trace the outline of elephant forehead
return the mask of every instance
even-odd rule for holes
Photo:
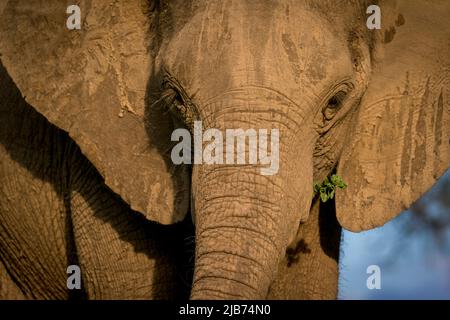
[[[278,90],[294,99],[300,98],[306,93],[310,94],[311,89],[319,91],[323,90],[323,86],[336,81],[352,68],[346,43],[330,22],[323,16],[298,3],[250,2],[240,1],[238,2],[213,2],[203,9],[199,9],[189,22],[169,40],[160,56],[166,68],[179,79],[184,86],[192,92],[198,92],[195,98],[207,100],[232,88],[247,86],[263,86]]]

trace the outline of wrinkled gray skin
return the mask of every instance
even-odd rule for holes
[[[366,27],[366,1],[341,1],[339,6],[333,1],[160,1],[147,4],[137,0],[123,4],[87,6],[85,29],[69,36],[59,28],[64,19],[55,13],[65,6],[51,3],[26,21],[26,4],[9,2],[3,9],[2,31],[12,29],[0,41],[2,56],[0,114],[0,298],[88,298],[92,299],[129,298],[258,299],[263,298],[334,299],[337,293],[338,263],[341,225],[356,232],[382,225],[412,203],[448,168],[448,78],[448,28],[442,13],[450,8],[444,1],[431,5],[398,1],[398,7],[382,4],[384,29],[370,32]],[[170,133],[177,126],[190,128],[193,119],[202,120],[204,128],[280,129],[280,167],[277,175],[262,176],[257,166],[213,165],[175,166],[170,161]],[[313,181],[321,181],[335,170],[350,185],[325,205],[312,196]],[[82,268],[83,290],[76,292],[66,290],[66,267],[77,263]],[[48,64],[36,63],[35,52],[48,55]],[[185,216],[190,206],[196,231]],[[44,47],[40,37],[51,39],[53,47]],[[13,12],[23,25],[13,29]],[[140,30],[139,19],[148,19],[150,23]],[[404,51],[405,45],[413,45],[416,51]],[[112,9],[114,16],[99,14]],[[431,11],[418,18],[425,8]]]

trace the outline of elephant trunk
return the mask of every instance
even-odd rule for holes
[[[208,183],[201,187],[195,197],[202,198],[202,206],[196,209],[196,216],[202,218],[196,220],[196,258],[192,297],[197,299],[208,298],[232,299],[249,298],[257,299],[265,297],[274,274],[283,246],[282,239],[279,235],[284,233],[282,214],[282,193],[279,186],[270,178],[252,173],[244,173],[236,168],[225,167],[202,173],[209,176]],[[214,184],[214,175],[219,181],[223,175],[227,176],[228,183]]]
[[[195,213],[196,243],[195,269],[191,295],[191,299],[261,299],[266,297],[270,285],[276,275],[278,264],[283,257],[287,246],[295,235],[301,218],[308,214],[312,196],[312,153],[307,150],[300,152],[301,159],[296,158],[298,149],[291,145],[295,140],[283,126],[287,121],[280,121],[279,171],[272,175],[261,174],[261,166],[247,164],[243,165],[229,164],[199,165],[194,166],[192,178],[193,206]],[[225,125],[245,129],[249,127],[260,129],[271,121],[261,121],[270,112],[254,113],[250,119],[245,119],[240,115],[239,120],[217,116],[213,122],[206,125],[224,130]],[[289,149],[296,150],[294,155]]]

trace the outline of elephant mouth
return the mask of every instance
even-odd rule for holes
[[[198,213],[198,187],[191,194],[191,215],[195,230],[195,257],[194,272],[190,274],[192,278],[191,299],[264,299],[271,295],[269,290],[278,277],[279,268],[289,268],[298,263],[301,255],[311,255],[310,245],[303,238],[302,227],[307,220],[298,221],[294,226],[284,227],[294,230],[295,235],[285,242],[279,242],[276,233],[282,233],[281,229],[271,235],[265,234],[266,230],[262,225],[266,224],[267,229],[267,221],[257,223],[252,213],[256,206],[248,205],[248,201],[237,194],[227,194],[228,187],[220,186],[221,193],[225,193],[225,201],[222,206],[209,204],[205,210],[203,203]],[[327,212],[334,217],[334,192],[346,184],[337,177],[336,166],[327,172],[321,172],[316,175],[325,177],[320,183],[316,182],[310,197],[310,205],[316,203],[320,203],[321,210]],[[336,251],[330,240],[321,238],[320,242],[327,256],[337,259]],[[226,219],[226,210],[232,208],[236,221]],[[211,219],[214,223],[202,221],[198,214],[216,217]],[[193,182],[198,178],[198,170],[206,170],[197,166],[193,171]],[[220,169],[215,168],[211,174],[220,175]],[[281,212],[287,208],[273,208],[269,209]],[[204,190],[200,190],[203,198],[209,196]],[[238,248],[233,248],[230,243],[239,243]],[[258,263],[259,259],[266,261],[266,265]],[[234,168],[237,176],[241,174],[239,169]],[[249,219],[253,219],[253,225],[245,222]],[[222,261],[227,261],[227,267],[223,266]],[[216,199],[222,198],[223,194],[217,197],[211,196]],[[264,216],[264,212],[258,212],[259,216]],[[340,230],[336,221],[336,230]],[[215,188],[209,187],[209,192]]]

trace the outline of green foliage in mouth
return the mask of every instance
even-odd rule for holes
[[[321,183],[316,182],[313,186],[313,193],[314,191],[313,197],[320,193],[320,198],[322,202],[325,202],[329,200],[334,198],[336,188],[344,189],[348,186],[347,185],[339,175],[333,174],[330,178],[326,177]]]

